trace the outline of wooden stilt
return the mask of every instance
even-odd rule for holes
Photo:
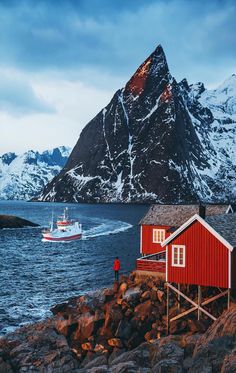
[[[198,287],[198,320],[200,320],[201,316],[201,311],[199,307],[201,306],[202,298],[201,290],[201,286],[199,284]]]
[[[209,317],[214,321],[216,320],[216,318],[204,309],[202,308],[203,304],[202,302],[202,306],[199,306],[198,304],[191,300],[191,299],[181,292],[178,291],[178,289],[174,287],[174,286],[169,283],[168,286],[171,290],[175,291],[177,294],[180,293],[181,298],[182,297],[195,307],[196,307],[197,310],[199,307],[200,311],[201,311]],[[222,295],[223,294],[219,295],[222,296]]]
[[[219,293],[212,297],[205,300],[202,297],[202,290],[201,286],[198,286],[198,298],[196,302],[191,299],[183,293],[183,287],[180,291],[180,284],[176,284],[178,287],[178,289],[170,283],[166,283],[167,289],[167,335],[169,334],[171,321],[172,322],[179,319],[193,312],[197,311],[198,315],[198,321],[202,316],[203,314],[215,321],[216,317],[214,316],[205,309],[203,307],[227,295],[228,297],[228,309],[230,306],[230,289],[223,291],[219,289],[220,293]],[[189,303],[193,306],[191,308],[181,312],[175,316],[171,318],[169,313],[170,301],[170,291],[174,291],[178,296],[178,300],[182,298]]]
[[[178,294],[178,311],[180,311],[180,294]],[[180,285],[178,282],[178,291],[180,291]]]
[[[230,298],[231,292],[229,288],[228,290],[228,298],[227,307],[229,310],[230,306]]]
[[[169,285],[167,282],[167,335],[169,335]]]

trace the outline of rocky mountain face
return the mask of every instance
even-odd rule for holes
[[[54,177],[58,174],[67,161],[71,149],[67,147],[62,146],[49,151],[45,151],[41,153],[31,150],[20,155],[16,155],[15,153],[7,153],[0,156],[0,199],[10,199],[21,200],[29,199],[39,194],[45,185]]]
[[[128,82],[125,87],[117,91],[108,105],[85,127],[64,168],[45,188],[39,199],[47,201],[92,202],[149,202],[174,203],[202,201],[213,202],[221,202],[236,198],[235,182],[236,178],[236,145],[236,79],[234,75],[215,90],[206,90],[202,82],[190,86],[185,79],[178,84],[169,71],[164,51],[160,45],[155,50],[138,69]]]

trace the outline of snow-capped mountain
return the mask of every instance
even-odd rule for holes
[[[163,48],[159,45],[155,50],[138,69],[128,82],[125,87],[117,91],[110,102],[83,130],[78,141],[71,154],[66,165],[59,174],[46,186],[40,199],[52,201],[127,202],[154,202],[167,203],[190,202],[199,200],[211,202],[216,201],[223,201],[236,198],[236,168],[235,164],[236,146],[235,126],[236,122],[236,79],[234,75],[215,90],[206,90],[203,83],[189,85],[185,78],[178,84],[169,71]]]
[[[71,150],[69,147],[61,146],[52,150],[46,151],[41,153],[31,150],[17,156],[15,153],[6,153],[0,156],[0,199],[16,199],[27,200],[39,194],[43,188],[51,179],[57,175],[65,164],[69,156]]]

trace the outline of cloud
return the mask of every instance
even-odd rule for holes
[[[212,87],[223,81],[231,74],[236,72],[236,22],[236,4],[234,0],[126,0],[40,0],[36,1],[26,0],[0,0],[0,118],[1,150],[23,151],[28,148],[43,149],[63,144],[73,146],[77,140],[81,130],[110,100],[116,90],[124,85],[136,69],[155,48],[160,42],[163,46],[172,75],[179,81],[185,76],[189,82],[201,81]]]
[[[54,111],[53,107],[48,104],[43,98],[36,94],[29,82],[28,82],[22,77],[12,71],[8,71],[0,70],[0,111],[7,112],[14,116],[22,116],[30,114],[37,112],[44,113],[53,113]]]
[[[150,1],[140,0],[132,1],[112,0],[44,1],[36,1],[32,6],[32,1],[14,1],[0,6],[0,60],[2,64],[10,63],[22,68],[41,71],[47,69],[71,70],[70,69],[98,68],[114,75],[129,76],[134,70],[160,42],[165,49],[173,74],[180,78],[188,74],[192,81],[206,71],[211,73],[213,64],[216,76],[223,65],[231,69],[235,69],[236,50],[234,46],[236,42],[236,3],[232,0],[225,1],[213,0],[209,1],[199,0],[171,0],[167,1],[161,0]]]
[[[82,129],[109,101],[114,91],[103,88],[98,88],[79,80],[67,81],[64,77],[57,74],[44,74],[32,74],[28,75],[29,83],[32,88],[37,98],[38,97],[50,107],[55,108],[53,113],[45,111],[39,112],[33,110],[25,115],[18,116],[16,122],[15,113],[12,107],[7,111],[0,111],[0,125],[1,141],[0,150],[1,154],[8,151],[14,151],[19,153],[29,149],[41,150],[50,149],[59,145],[67,145],[74,146]],[[20,75],[22,80],[26,78],[21,72],[14,71],[14,76]],[[95,72],[93,76],[95,79]]]

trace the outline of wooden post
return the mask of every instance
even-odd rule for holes
[[[178,294],[178,311],[180,311],[180,294]],[[178,289],[180,292],[180,285],[178,282]]]
[[[198,287],[198,320],[200,320],[201,316],[201,312],[199,307],[201,306],[202,298],[201,290],[201,286],[199,284]]]
[[[167,335],[169,335],[169,287],[167,282]]]
[[[230,289],[228,289],[228,298],[227,307],[229,310],[230,306],[230,294],[231,296],[230,292],[231,294]]]

